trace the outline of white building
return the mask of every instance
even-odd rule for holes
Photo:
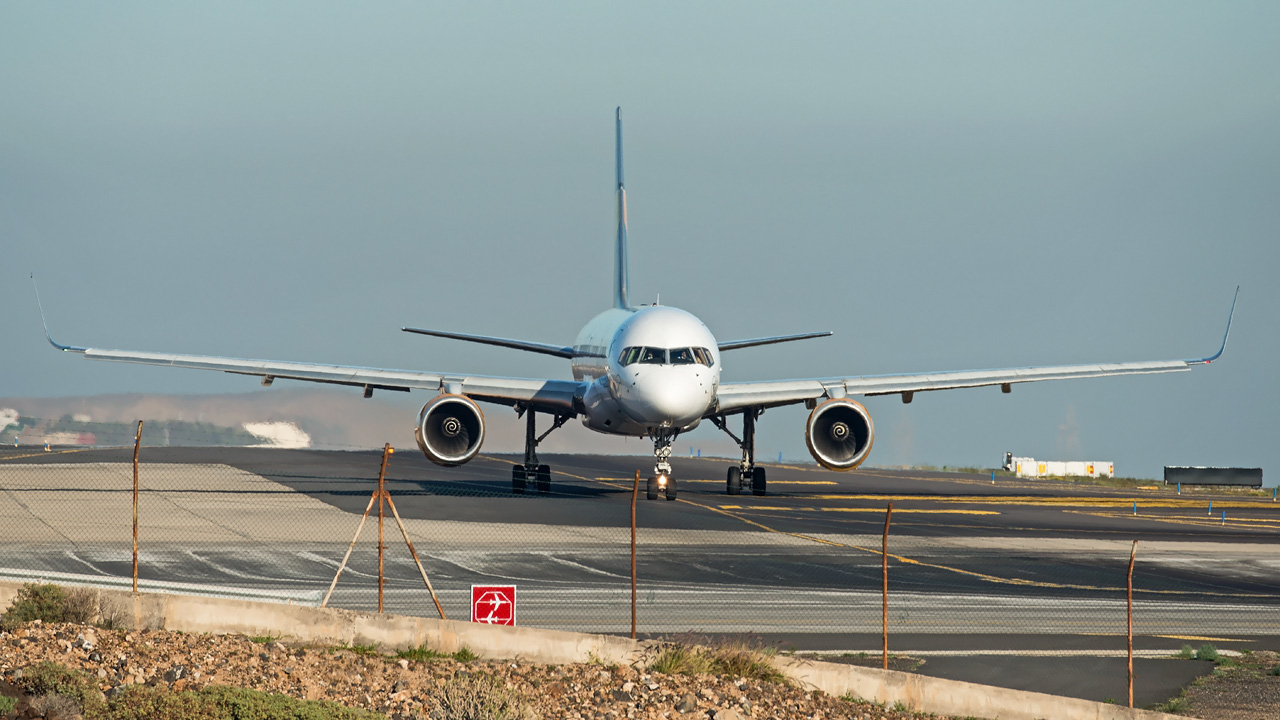
[[[1009,453],[1005,453],[1003,469],[1014,473],[1018,477],[1058,477],[1069,476],[1114,477],[1114,466],[1112,462],[1096,461],[1047,461],[1026,457],[1016,457]]]

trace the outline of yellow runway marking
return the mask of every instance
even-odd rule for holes
[[[1068,510],[1064,512],[1113,519],[1130,518],[1161,522],[1170,524],[1209,527],[1229,527],[1234,529],[1265,530],[1280,529],[1280,518],[1249,518],[1228,516],[1224,525],[1220,517],[1204,515],[1200,516],[1187,516],[1143,514],[1140,506],[1138,515],[1134,515],[1130,512],[1093,512],[1078,510]],[[1245,523],[1258,523],[1251,525],[1245,525]]]
[[[953,496],[931,495],[882,495],[854,494],[846,495],[807,495],[807,499],[825,500],[872,501],[878,502],[893,501],[912,501],[957,504],[972,504],[1073,507],[1130,507],[1137,501],[1140,512],[1143,507],[1150,508],[1207,508],[1207,500],[1181,499],[1155,499],[1139,497],[1086,497],[1082,496],[1060,497],[1025,496]],[[1280,511],[1280,507],[1270,502],[1231,500],[1214,500],[1214,507],[1228,509],[1250,508]]]
[[[85,447],[83,448],[78,448],[59,450],[41,451],[29,454],[12,456],[0,456],[0,461],[6,461],[20,459],[39,457],[46,457],[54,455],[82,452],[91,450],[108,449],[100,447]]]
[[[864,513],[884,514],[885,510],[881,508],[822,508],[804,507],[719,505],[719,509],[725,510],[764,511],[786,511]],[[942,509],[895,509],[894,514],[955,514],[978,515],[999,515],[1000,511],[988,510]]]
[[[1209,642],[1255,642],[1255,640],[1228,638],[1210,637],[1204,636],[1182,635],[1156,635],[1152,637],[1157,637],[1169,639]]]
[[[779,480],[769,480],[767,484],[771,485],[836,485],[836,481],[801,481]],[[723,484],[727,481],[720,480],[680,479],[679,482],[684,483],[715,484]]]

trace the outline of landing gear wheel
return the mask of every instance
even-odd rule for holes
[[[757,467],[752,469],[751,473],[752,487],[752,494],[758,496],[764,496],[766,493],[766,473],[764,467]]]
[[[735,466],[728,469],[727,474],[727,494],[731,496],[735,496],[740,494],[742,489],[742,480],[740,468]]]
[[[543,464],[538,466],[536,472],[536,482],[537,492],[541,494],[545,494],[550,492],[551,479],[550,478],[551,472],[548,465]]]
[[[668,475],[666,487],[666,500],[673,501],[677,498],[677,493],[676,480]]]
[[[523,494],[526,486],[526,477],[525,468],[521,465],[513,465],[512,472],[512,492],[515,494]]]
[[[656,500],[658,496],[658,485],[656,476],[651,476],[647,479],[646,492],[646,496],[647,500]]]

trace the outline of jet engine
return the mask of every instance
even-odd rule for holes
[[[473,401],[463,395],[441,394],[425,404],[415,427],[415,437],[421,450],[430,461],[443,466],[459,466],[471,460],[479,451],[483,441],[485,428],[483,414]]]
[[[811,454],[818,463],[831,470],[850,470],[857,467],[868,457],[874,438],[874,425],[869,413],[860,403],[847,399],[842,398],[828,400],[818,405],[811,413],[806,424],[806,444]]]

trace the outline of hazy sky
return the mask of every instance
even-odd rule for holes
[[[700,315],[722,340],[830,328],[835,338],[726,354],[726,380],[1197,357],[1216,351],[1234,286],[1243,285],[1230,344],[1221,362],[1189,373],[979,389],[867,400],[878,427],[871,464],[994,465],[1004,450],[1040,458],[1112,460],[1121,474],[1158,477],[1164,464],[1263,465],[1270,486],[1280,475],[1277,432],[1280,287],[1280,4],[1163,2],[1139,3],[643,3],[627,9],[611,3],[3,3],[0,17],[0,396],[53,396],[129,392],[248,392],[256,380],[213,373],[99,363],[56,353],[43,342],[27,272],[38,274],[55,337],[78,345],[510,375],[568,377],[565,361],[399,333],[403,324],[565,343],[611,298],[613,107],[624,108],[634,300],[677,305]],[[760,456],[804,457],[803,409],[774,409],[761,418]],[[427,396],[418,392],[402,403],[406,426]],[[715,437],[708,425],[676,448]]]

